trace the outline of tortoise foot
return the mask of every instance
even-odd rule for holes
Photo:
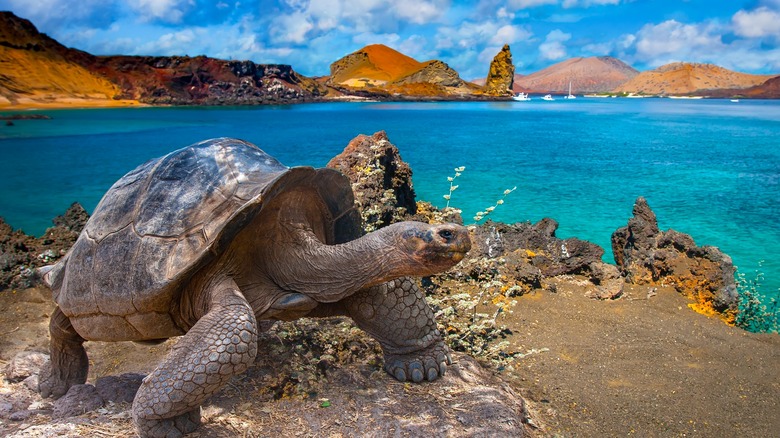
[[[385,354],[385,364],[384,368],[388,373],[401,382],[409,381],[420,382],[424,380],[433,381],[445,375],[447,367],[452,361],[445,345],[441,342],[438,342],[427,349],[405,354],[395,354],[389,353]]]
[[[171,418],[161,419],[148,419],[135,416],[134,421],[139,436],[143,438],[177,438],[189,433],[193,432],[201,425],[201,420],[200,407],[193,410]]]
[[[65,395],[72,386],[85,383],[87,375],[88,364],[85,354],[83,358],[78,357],[57,367],[51,360],[46,361],[39,374],[39,378],[38,391],[44,399],[50,397],[57,399]]]

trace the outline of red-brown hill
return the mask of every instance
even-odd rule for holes
[[[528,75],[515,79],[513,90],[517,92],[556,93],[568,92],[569,83],[571,82],[572,93],[591,93],[608,92],[634,77],[639,73],[637,70],[620,60],[612,57],[592,57],[582,58],[578,57],[569,59]]]
[[[654,95],[680,95],[707,94],[704,90],[740,90],[761,85],[775,75],[758,75],[736,72],[711,64],[677,62],[664,65],[654,70],[642,72],[631,80],[615,88],[614,92],[621,92]]]

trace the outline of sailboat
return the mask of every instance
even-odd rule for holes
[[[564,99],[576,99],[576,96],[571,94],[571,88],[572,84],[570,80],[569,84],[568,95],[564,96]]]

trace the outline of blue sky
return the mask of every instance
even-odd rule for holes
[[[491,0],[471,1],[449,0],[225,0],[0,0],[0,7],[32,21],[38,29],[66,45],[100,55],[118,54],[141,55],[204,55],[225,59],[248,59],[258,63],[285,63],[307,76],[328,75],[330,63],[368,44],[383,43],[420,61],[438,59],[448,63],[466,80],[485,76],[491,59],[505,43],[510,44],[517,72],[527,74],[575,56],[614,56],[643,71],[674,61],[714,63],[736,71],[780,75],[780,0]]]

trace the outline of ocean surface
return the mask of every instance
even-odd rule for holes
[[[476,212],[495,204],[506,189],[517,187],[487,218],[506,222],[533,221],[549,216],[559,222],[558,238],[576,237],[597,243],[605,249],[605,260],[611,261],[610,235],[630,219],[635,198],[644,196],[658,217],[660,227],[690,234],[699,245],[715,245],[731,256],[743,275],[754,280],[757,271],[763,273],[762,293],[774,297],[780,290],[780,101],[759,101],[579,98],[574,100],[486,103],[329,103],[286,106],[87,109],[38,111],[51,116],[52,120],[17,120],[13,126],[0,126],[0,214],[11,226],[39,236],[75,200],[91,212],[105,191],[122,175],[149,159],[207,138],[233,136],[253,142],[288,166],[307,165],[322,167],[357,135],[384,130],[413,170],[417,197],[443,207],[455,167],[465,166],[450,205],[462,209],[465,221],[472,222]]]

